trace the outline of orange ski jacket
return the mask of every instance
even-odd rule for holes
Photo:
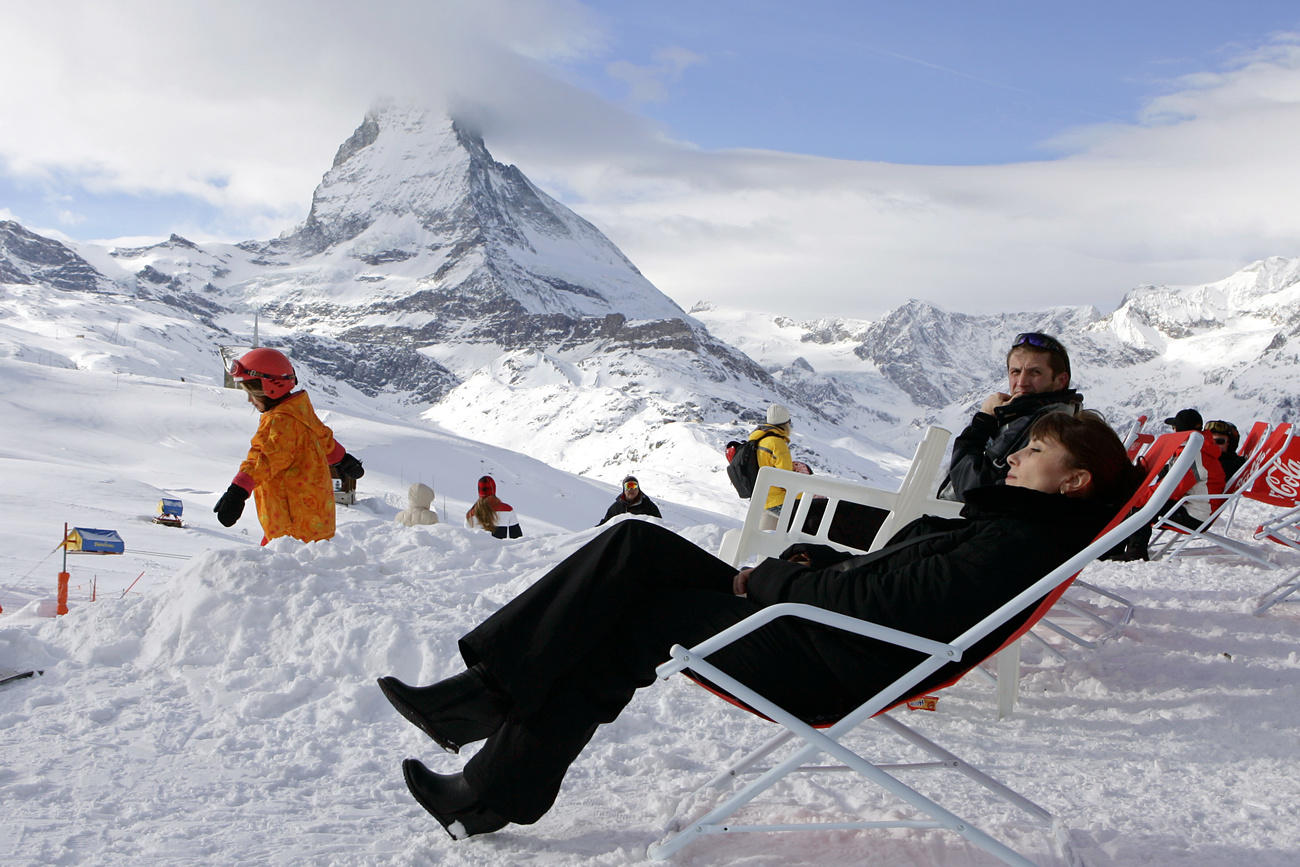
[[[335,441],[331,429],[323,424],[316,415],[306,392],[297,392],[261,415],[246,458],[241,464],[234,483],[253,493],[260,522],[268,541],[287,534],[305,542],[332,538],[335,531],[335,506],[329,466],[344,457],[344,448]]]

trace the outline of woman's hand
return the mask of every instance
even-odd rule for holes
[[[738,596],[743,596],[747,595],[747,587],[750,576],[753,571],[753,567],[748,567],[737,572],[733,578],[733,593]]]

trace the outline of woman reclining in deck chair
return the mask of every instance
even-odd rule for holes
[[[413,688],[392,677],[379,678],[380,688],[400,713],[447,750],[487,739],[459,774],[435,774],[414,758],[403,762],[405,780],[414,798],[456,839],[537,821],[552,806],[567,769],[600,725],[614,720],[638,688],[649,685],[674,644],[693,645],[772,603],[804,602],[941,641],[950,640],[1087,545],[1133,491],[1137,482],[1121,441],[1099,417],[1051,414],[1035,422],[1028,447],[1012,455],[1006,484],[974,490],[957,520],[925,516],[904,527],[877,553],[855,556],[802,547],[798,563],[773,558],[740,571],[664,528],[648,522],[622,522],[589,542],[458,641],[467,671],[429,686]],[[914,652],[794,618],[780,618],[709,657],[718,667],[812,723],[834,720],[863,702],[916,664]],[[968,653],[971,667],[1011,634],[1009,629]]]

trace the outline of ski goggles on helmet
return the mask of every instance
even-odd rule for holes
[[[1236,431],[1235,426],[1228,422],[1220,420],[1213,420],[1205,424],[1204,431],[1211,433],[1217,433],[1230,435]]]
[[[231,377],[236,380],[257,379],[280,381],[288,381],[293,378],[282,374],[268,373],[252,369],[245,366],[240,359],[235,359],[232,365],[230,373]]]

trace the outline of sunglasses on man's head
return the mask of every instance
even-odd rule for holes
[[[1044,350],[1065,353],[1064,348],[1060,342],[1049,335],[1036,332],[1026,332],[1018,334],[1012,344],[1013,348],[1025,345],[1036,347]]]
[[[1206,423],[1205,427],[1205,431],[1212,433],[1230,434],[1234,427],[1228,422],[1216,420]]]

